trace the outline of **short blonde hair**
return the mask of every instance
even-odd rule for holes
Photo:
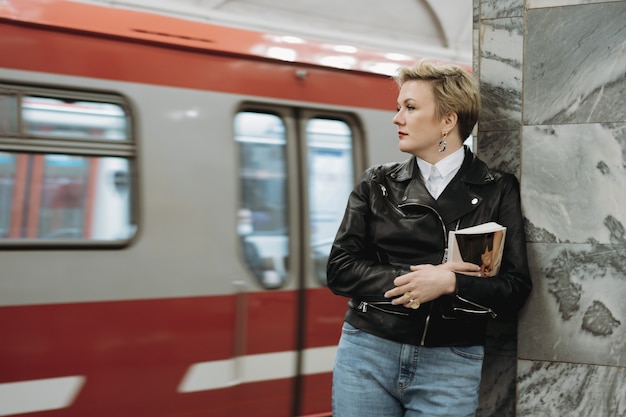
[[[423,80],[431,83],[435,101],[435,114],[438,119],[449,113],[457,113],[459,132],[463,141],[470,135],[478,119],[480,108],[480,102],[479,93],[472,76],[469,72],[456,65],[423,60],[411,67],[402,67],[393,78],[400,87],[408,81]]]

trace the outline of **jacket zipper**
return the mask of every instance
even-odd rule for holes
[[[444,237],[445,248],[444,251],[444,261],[447,254],[447,249],[448,241],[447,230],[444,223],[443,219],[439,213],[431,207],[426,205],[420,204],[404,204],[407,205],[415,205],[426,208],[433,212],[439,220],[442,226],[442,230]],[[390,198],[386,188],[383,184],[379,183],[383,197],[385,197],[385,200],[390,207],[397,213],[402,217],[406,217],[406,214],[401,210],[399,205],[396,205],[394,201]],[[458,221],[457,223],[457,229],[458,227]]]
[[[403,211],[399,209],[389,197],[386,187],[383,184],[379,183],[383,197],[385,197],[384,199],[391,208],[398,214],[402,217],[406,217],[406,215]]]
[[[442,231],[444,238],[444,253],[442,258],[442,262],[445,262],[447,256],[448,236],[446,227],[442,217],[438,212],[431,207],[425,205],[419,204],[410,204],[426,208],[433,212],[439,220],[442,227]],[[424,322],[424,326],[422,334],[420,340],[420,345],[423,346],[425,345],[425,340],[429,329],[429,325],[431,317],[433,305],[431,303],[429,311]]]
[[[482,310],[474,310],[466,309],[458,307],[453,308],[453,310],[467,313],[478,314],[489,314],[495,319],[497,315],[491,308],[487,307],[481,305],[466,299],[457,295],[455,297],[464,302],[474,306]]]
[[[431,303],[429,311],[425,320],[424,327],[420,341],[420,345],[423,346],[425,345],[425,341],[428,329],[432,311],[433,306]]]
[[[442,263],[446,261],[447,257],[448,235],[446,227],[442,217],[438,212],[431,207],[425,205],[419,204],[414,204],[426,208],[430,210],[436,215],[439,220],[441,225],[444,238],[444,254],[442,259]],[[386,188],[383,184],[379,183],[383,196],[388,205],[402,217],[406,217],[406,214],[395,204],[390,199]],[[426,337],[429,329],[429,325],[431,317],[433,305],[431,303],[429,311],[425,319],[424,324],[424,328],[420,340],[420,345],[424,346]],[[457,223],[457,229],[458,227],[458,221]]]
[[[403,316],[407,316],[410,314],[385,309],[377,306],[378,305],[383,304],[390,305],[393,303],[389,302],[371,302],[361,301],[357,307],[357,309],[365,313],[367,312],[368,306],[374,308],[378,310],[386,313],[399,315]]]

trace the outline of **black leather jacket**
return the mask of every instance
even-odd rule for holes
[[[328,286],[336,294],[351,298],[345,320],[361,330],[402,343],[430,346],[455,346],[484,344],[487,319],[498,315],[513,316],[524,304],[532,288],[527,261],[525,236],[520,202],[519,183],[513,175],[490,169],[466,147],[464,161],[460,170],[438,199],[434,200],[425,187],[414,156],[402,163],[390,163],[369,168],[351,193],[345,214],[331,250],[327,268]],[[494,220],[507,227],[504,255],[499,274],[491,278],[478,278],[456,273],[457,289],[455,295],[447,295],[426,303],[416,310],[392,305],[382,294],[394,287],[393,279],[408,272],[411,264],[439,264],[443,261],[447,240],[448,230],[467,227]]]

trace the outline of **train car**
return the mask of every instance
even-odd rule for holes
[[[0,414],[43,417],[330,416],[331,370],[347,300],[333,295],[325,285],[325,262],[351,188],[363,169],[371,164],[407,158],[396,150],[396,130],[392,123],[397,92],[385,69],[414,62],[414,58],[278,35],[236,29],[141,12],[56,0],[0,1]]]

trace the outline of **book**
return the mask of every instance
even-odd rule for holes
[[[470,262],[481,266],[481,273],[483,277],[494,277],[499,271],[502,260],[506,231],[507,228],[495,222],[486,223],[459,230],[449,231],[448,244],[447,262],[460,261]]]

